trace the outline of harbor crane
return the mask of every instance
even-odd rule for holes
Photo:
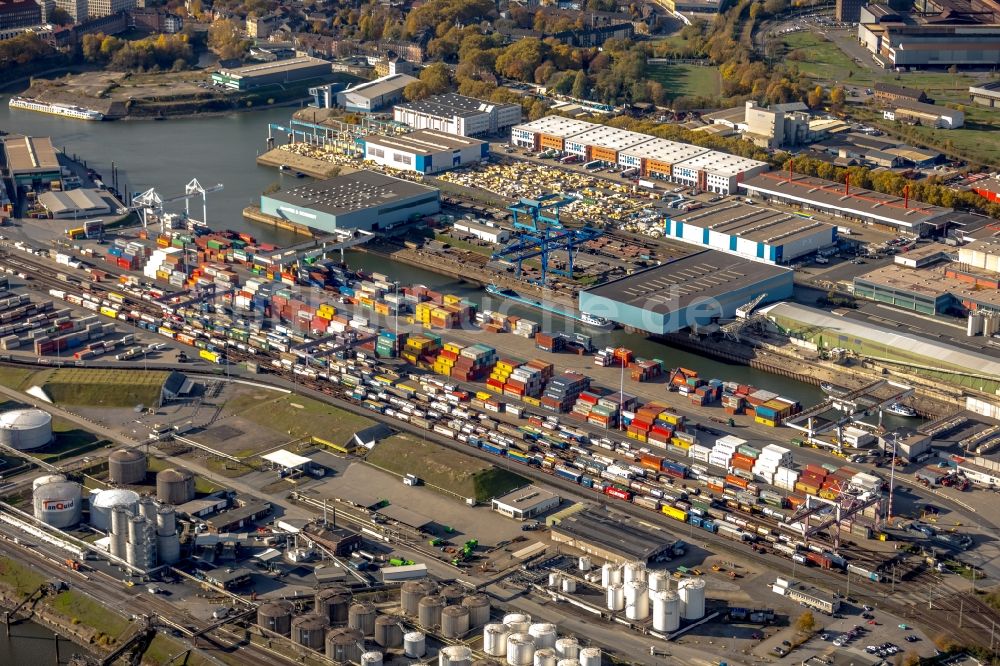
[[[549,273],[561,275],[572,279],[574,270],[574,256],[578,246],[602,235],[602,230],[587,226],[577,229],[567,229],[559,219],[559,210],[573,201],[569,198],[558,194],[547,194],[534,199],[523,199],[508,208],[513,216],[515,238],[511,243],[491,256],[491,260],[516,261],[518,278],[522,276],[523,262],[539,256],[541,264],[540,286],[545,286]],[[566,269],[549,269],[550,254],[560,250],[567,254]]]
[[[841,525],[844,520],[848,520],[865,509],[882,501],[881,493],[858,493],[852,488],[837,488],[837,498],[833,500],[807,495],[805,505],[788,518],[786,525],[800,523],[800,533],[807,545],[809,538],[832,527],[831,533],[835,554],[840,548]],[[810,517],[828,510],[828,515],[821,516],[818,523],[810,525]],[[876,528],[880,519],[876,518]]]
[[[768,297],[768,293],[761,293],[747,303],[737,308],[735,312],[735,320],[729,323],[723,324],[720,328],[725,338],[738,342],[740,341],[740,333],[745,329],[757,326],[763,323],[764,317],[758,313],[755,313],[756,308]]]
[[[207,227],[207,194],[221,191],[225,188],[221,183],[208,188],[203,187],[195,177],[184,187],[186,192],[164,199],[153,187],[133,197],[130,209],[138,211],[144,228],[148,226],[149,220],[148,216],[151,212],[155,218],[159,220],[162,233],[165,224],[164,213],[165,206],[180,201],[184,201],[185,207],[185,216],[190,219],[190,200],[200,195],[203,203],[203,215],[201,223]]]

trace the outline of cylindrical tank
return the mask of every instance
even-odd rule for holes
[[[286,637],[290,636],[291,630],[292,614],[294,610],[294,606],[291,602],[284,600],[273,601],[267,602],[258,607],[257,618],[257,624],[263,628]]]
[[[61,479],[34,486],[33,499],[33,513],[36,518],[53,527],[61,529],[72,527],[80,523],[82,510],[82,493],[80,484],[67,481],[60,475],[53,475],[48,478]]]
[[[623,583],[627,584],[631,582],[641,582],[645,584],[646,578],[646,569],[644,564],[640,562],[627,562],[623,568]]]
[[[358,630],[366,637],[374,635],[375,626],[376,610],[375,606],[370,602],[364,601],[351,604],[348,611],[348,627],[354,629]]]
[[[556,640],[555,647],[555,651],[558,658],[563,659],[573,659],[577,658],[580,650],[578,639],[571,637],[564,637]]]
[[[109,482],[120,485],[129,485],[144,482],[147,472],[147,458],[144,453],[136,449],[119,449],[109,454]]]
[[[561,590],[562,592],[571,594],[576,592],[577,584],[576,580],[572,578],[567,577],[562,579],[561,584]]]
[[[112,555],[120,558],[127,559],[126,546],[128,531],[128,527],[132,514],[124,507],[119,506],[112,509],[110,524],[110,542],[109,549]]]
[[[445,598],[439,595],[430,595],[421,599],[418,605],[418,623],[423,627],[428,629],[436,627],[441,625],[442,611],[446,604]]]
[[[582,572],[588,572],[592,567],[592,561],[590,556],[585,555],[578,558],[578,570]]]
[[[651,592],[652,604],[653,626],[654,630],[662,632],[673,632],[679,628],[680,612],[680,602],[676,592],[665,590]]]
[[[438,593],[439,595],[444,597],[447,605],[451,605],[460,604],[466,593],[466,589],[462,586],[457,584],[443,586]]]
[[[462,605],[470,610],[469,624],[470,622],[470,628],[477,628],[484,625],[489,622],[491,609],[491,603],[489,597],[484,594],[475,594],[467,597],[462,600]]]
[[[172,564],[178,562],[180,558],[180,542],[178,534],[175,532],[170,535],[157,535],[156,539],[158,556],[159,560],[161,564]]]
[[[144,496],[140,498],[138,506],[139,514],[141,516],[147,520],[152,524],[156,524],[156,516],[159,505],[157,503],[152,497]]]
[[[512,633],[507,640],[507,646],[506,659],[508,666],[532,666],[535,647],[534,640],[530,634],[526,633]]]
[[[361,666],[383,666],[383,653],[378,651],[370,651],[362,653],[360,660]]]
[[[426,651],[426,638],[423,632],[406,632],[403,637],[403,647],[404,655],[409,658],[420,658],[424,656]]]
[[[159,472],[156,476],[157,499],[161,502],[177,505],[183,504],[195,498],[195,483],[194,474],[185,468],[179,467],[165,469]]]
[[[601,666],[602,660],[602,652],[600,648],[592,647],[588,647],[580,650],[579,657],[580,666]]]
[[[348,611],[352,598],[352,594],[348,588],[339,586],[333,586],[317,591],[315,598],[315,612],[328,618],[331,625],[338,625],[346,623],[348,619]]]
[[[41,486],[50,483],[67,482],[67,476],[60,474],[45,474],[34,479],[32,483],[32,490],[35,491]]]
[[[343,662],[350,661],[359,662],[363,652],[362,645],[365,637],[359,631],[345,627],[330,630],[326,635],[325,644],[325,652],[328,659]]]
[[[50,414],[40,409],[16,409],[0,414],[0,443],[12,448],[24,451],[37,449],[45,446],[52,441],[52,418]]]
[[[480,658],[472,661],[472,666],[503,666],[502,662],[494,659],[486,658]]]
[[[380,615],[375,619],[374,640],[380,647],[389,648],[397,648],[403,645],[403,631],[399,623],[399,618],[388,615]]]
[[[536,649],[533,656],[533,666],[556,666],[557,662],[557,659],[553,648],[538,648],[536,644]]]
[[[155,517],[156,530],[158,535],[165,536],[176,534],[176,518],[174,506],[164,505],[159,505]]]
[[[495,657],[502,657],[506,655],[507,643],[507,638],[510,636],[511,632],[507,625],[498,623],[484,625],[483,638],[484,651],[487,655]]]
[[[463,645],[453,645],[442,648],[439,653],[439,666],[471,666],[472,662],[472,649]]]
[[[427,580],[420,580],[416,581],[406,581],[401,587],[401,607],[403,614],[414,619],[418,616],[418,608],[420,600],[425,597],[433,595],[437,590],[437,586],[433,581]]]
[[[561,659],[557,662],[556,666],[580,666],[580,661],[575,658],[564,658],[566,659]]]
[[[669,575],[662,570],[647,570],[647,584],[650,592],[660,591],[669,589]]]
[[[689,620],[698,620],[705,616],[705,581],[700,578],[683,580],[679,586],[680,611],[683,618]]]
[[[294,642],[314,650],[323,650],[325,637],[329,624],[326,618],[317,614],[311,613],[295,617],[291,622],[291,637]]]
[[[548,586],[552,588],[559,588],[562,579],[562,575],[557,572],[550,572],[548,576]]]
[[[460,605],[450,605],[443,608],[441,615],[441,635],[445,638],[454,639],[463,636],[469,631],[470,625],[470,612],[468,608]]]
[[[114,507],[122,507],[134,516],[137,512],[139,496],[136,492],[125,489],[110,489],[92,492],[89,499],[90,511],[90,524],[100,531],[107,532],[111,530],[111,517]]]
[[[146,531],[148,523],[142,516],[133,516],[128,523],[128,540],[130,543],[139,544],[145,542]]]
[[[529,628],[528,633],[534,638],[534,644],[536,649],[547,648],[554,648],[557,637],[557,629],[555,625],[550,623],[534,623]]]
[[[608,610],[617,611],[625,610],[625,603],[624,588],[620,585],[615,584],[608,587],[606,591],[606,605]]]
[[[649,596],[648,589],[644,582],[635,581],[625,584],[625,609],[627,618],[633,620],[643,620],[647,618],[649,614]]]
[[[531,622],[531,615],[520,613],[508,613],[503,618],[503,624],[507,625],[511,633],[522,633],[527,632]]]
[[[622,582],[622,570],[620,566],[609,562],[602,565],[601,572],[601,577],[602,587],[609,587],[610,585],[621,584]]]

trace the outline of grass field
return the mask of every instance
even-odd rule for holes
[[[162,387],[168,375],[165,371],[133,371],[105,369],[63,368],[39,372],[31,378],[30,383],[41,386],[55,403],[85,406],[118,407],[132,407],[138,404],[149,405],[158,404]]]
[[[113,638],[121,636],[129,626],[128,620],[87,596],[77,592],[70,590],[59,594],[51,602],[51,607],[61,614],[71,619],[78,619],[80,623],[93,628],[98,632]]]
[[[283,394],[276,398],[273,392],[268,392],[264,401],[254,401],[244,395],[237,399],[236,405],[230,405],[233,414],[237,413],[242,417],[262,426],[287,435],[292,438],[299,438],[313,436],[340,443],[345,441],[358,431],[373,425],[373,421],[338,408],[306,397]]]
[[[6,366],[0,366],[0,385],[16,389],[24,388],[27,380],[33,375],[35,371],[31,369]]]
[[[45,577],[29,569],[11,558],[0,557],[0,584],[4,584],[14,590],[19,597],[26,597],[46,581]]]
[[[721,86],[719,71],[716,67],[682,64],[652,64],[647,69],[647,76],[651,79],[659,82],[666,88],[668,95],[671,99],[683,96],[688,97],[716,97],[720,94]]]
[[[53,418],[53,425],[54,442],[38,451],[33,451],[28,454],[43,461],[51,462],[65,457],[81,454],[104,445],[108,441],[100,439],[94,434],[78,427],[74,424],[59,418]]]
[[[406,434],[399,434],[380,442],[368,456],[368,462],[401,475],[412,473],[423,479],[428,485],[441,487],[464,497],[475,497],[477,501],[484,502],[529,483],[527,479],[511,472],[499,469],[474,457],[451,451],[431,442]]]

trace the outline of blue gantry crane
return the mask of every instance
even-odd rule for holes
[[[514,238],[507,246],[492,254],[492,260],[516,261],[518,278],[522,276],[522,265],[525,260],[540,257],[541,267],[541,286],[545,286],[548,274],[552,273],[572,278],[574,269],[574,255],[578,246],[603,234],[601,230],[587,226],[577,229],[566,229],[558,218],[560,209],[574,200],[559,194],[547,194],[534,199],[524,198],[507,209],[513,214]],[[567,252],[566,270],[549,269],[549,254],[561,250]]]

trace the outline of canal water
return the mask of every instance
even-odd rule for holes
[[[12,666],[30,664],[40,666],[44,665],[67,664],[74,654],[86,654],[83,649],[67,639],[59,638],[58,653],[56,646],[56,635],[45,627],[31,622],[21,622],[11,627],[10,637],[5,636],[5,632],[0,632],[0,664]]]

